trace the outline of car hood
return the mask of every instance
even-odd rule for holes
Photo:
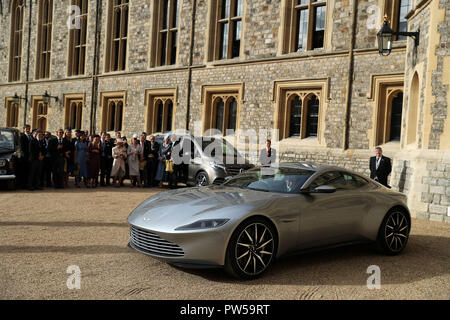
[[[170,232],[176,228],[203,219],[235,219],[240,220],[250,212],[261,210],[268,207],[274,200],[290,195],[286,194],[274,193],[222,186],[211,186],[207,187],[188,188],[164,193],[153,196],[143,202],[132,212],[128,218],[128,223],[145,228]]]

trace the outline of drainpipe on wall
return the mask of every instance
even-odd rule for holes
[[[93,135],[96,130],[96,115],[97,105],[98,85],[99,63],[99,58],[100,36],[99,27],[101,16],[101,0],[97,0],[96,7],[95,37],[94,55],[93,64],[92,87],[91,95],[91,99],[90,122],[90,131]]]
[[[357,0],[353,0],[352,5],[352,25],[350,37],[350,42],[349,55],[348,66],[347,89],[345,108],[344,124],[343,137],[343,144],[342,148],[344,151],[348,149],[349,139],[350,115],[351,111],[352,95],[352,90],[354,70],[354,52],[356,32],[357,16]]]
[[[28,99],[29,83],[30,60],[31,36],[31,31],[32,9],[32,0],[29,0],[29,11],[28,26],[28,30],[27,51],[27,63],[26,72],[25,93],[25,99],[26,97],[25,104],[23,122],[23,126],[25,126],[27,117],[27,110],[29,102],[31,103],[30,99]]]
[[[192,7],[191,33],[190,46],[190,50],[188,68],[187,94],[187,101],[186,108],[187,106],[186,119],[186,130],[189,130],[190,116],[190,102],[191,96],[192,74],[193,55],[194,45],[195,29],[196,7],[196,0],[193,0]]]

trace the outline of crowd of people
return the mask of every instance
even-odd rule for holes
[[[174,165],[172,157],[172,147],[176,142],[175,135],[165,136],[161,145],[156,141],[154,136],[149,136],[144,132],[139,136],[135,133],[130,141],[118,131],[113,139],[108,132],[89,135],[88,131],[74,130],[74,137],[71,128],[59,129],[54,136],[49,132],[38,130],[31,131],[31,127],[26,125],[20,138],[21,150],[20,167],[18,171],[19,186],[31,190],[40,190],[52,187],[60,189],[69,187],[69,177],[75,177],[75,186],[79,188],[83,185],[88,188],[95,188],[99,186],[111,186],[120,187],[125,185],[123,180],[130,179],[130,187],[151,187],[158,186],[163,187],[163,182],[167,182],[170,188],[176,187],[178,181],[186,181],[187,172],[180,167],[184,165]]]

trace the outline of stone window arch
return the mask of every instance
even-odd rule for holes
[[[101,118],[101,123],[100,127],[102,131],[112,132],[121,131],[123,130],[123,122],[125,110],[125,92],[112,92],[110,93],[102,93],[102,97],[101,99],[102,103]]]
[[[18,127],[19,109],[19,104],[15,103],[14,103],[13,99],[7,99],[6,108],[6,126],[9,127]]]
[[[32,128],[35,129],[39,129],[45,131],[47,131],[48,125],[48,105],[44,103],[44,102],[41,97],[38,97],[33,99],[32,108],[33,106],[32,115]]]
[[[210,129],[218,129],[223,135],[227,135],[227,130],[234,131],[239,130],[241,104],[243,99],[243,84],[230,84],[228,85],[218,85],[204,86],[202,89],[202,99],[201,101],[203,105],[202,112],[202,132],[204,133]],[[223,102],[223,117],[219,117],[222,106]],[[221,103],[219,110],[219,115],[217,114],[218,108],[218,103]],[[217,124],[217,118],[221,119],[221,123]]]
[[[223,135],[227,135],[227,130],[236,130],[237,119],[238,99],[238,94],[232,94],[227,93],[214,95],[212,97],[211,123],[211,127],[220,131]]]
[[[420,93],[419,78],[417,72],[415,72],[411,82],[410,88],[409,93],[410,91],[409,98],[408,113],[406,129],[407,132],[406,141],[407,144],[411,144],[416,142],[417,137],[418,115],[419,109]]]
[[[174,130],[176,105],[176,89],[158,89],[156,90],[147,90],[146,95],[146,131],[151,134],[168,132]]]
[[[74,94],[72,95],[65,95],[64,100],[65,111],[64,116],[64,127],[69,127],[72,129],[82,129],[82,125],[83,113],[85,103],[84,102],[85,98],[83,94]]]
[[[305,138],[318,136],[319,121],[320,103],[320,92],[307,90],[305,91],[290,91],[286,92],[286,101],[282,107],[282,115],[279,120],[279,125],[281,129],[280,138],[295,137],[303,139]]]

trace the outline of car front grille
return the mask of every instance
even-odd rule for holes
[[[227,169],[227,173],[231,175],[236,175],[241,173],[249,169],[250,168],[244,167],[228,167]]]
[[[151,255],[155,255],[165,257],[183,257],[184,253],[181,247],[176,244],[161,238],[160,236],[151,232],[131,226],[130,233],[130,241],[133,246],[142,251]]]

